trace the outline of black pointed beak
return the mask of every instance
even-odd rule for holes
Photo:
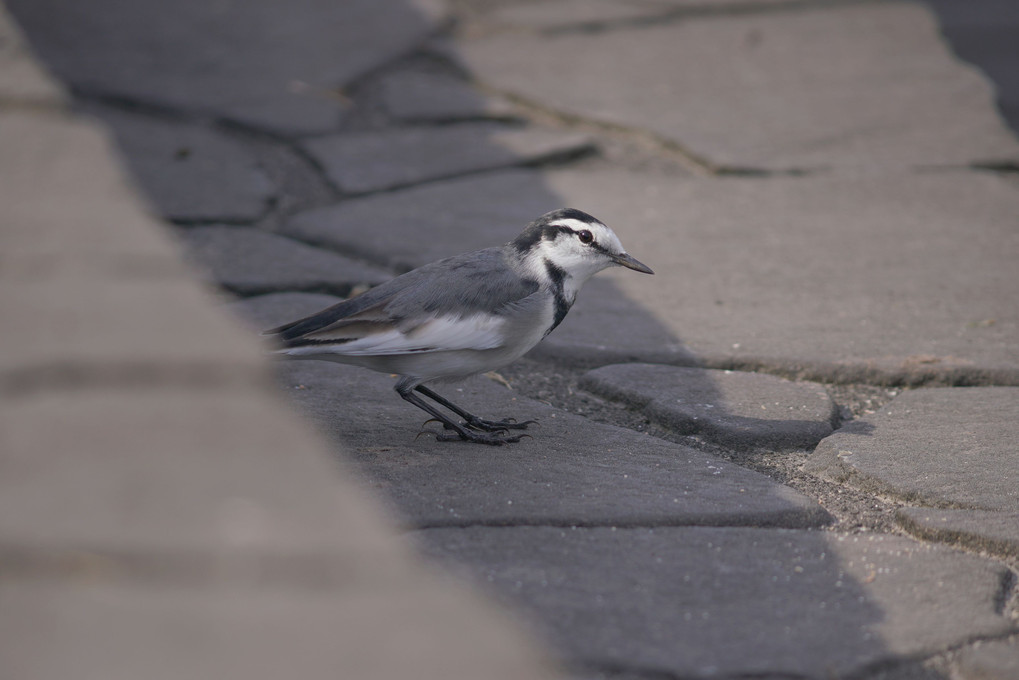
[[[612,258],[615,263],[633,270],[643,273],[650,274],[654,274],[653,270],[626,253],[624,253],[617,255],[612,255]]]

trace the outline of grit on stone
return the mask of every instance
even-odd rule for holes
[[[1019,511],[1019,406],[1019,388],[1008,387],[923,389],[904,392],[875,414],[851,423],[820,443],[807,468],[839,482],[847,482],[869,491],[891,493],[906,500],[928,505],[1014,512]]]
[[[717,16],[598,32],[598,49],[590,49],[591,36],[583,31],[536,34],[513,32],[464,41],[461,45],[466,63],[482,82],[545,107],[590,120],[649,130],[684,146],[711,165],[736,168],[809,169],[836,167],[962,165],[978,161],[1019,159],[1019,145],[993,109],[993,90],[981,76],[952,58],[941,41],[934,18],[922,6],[897,1],[877,7],[853,5],[818,7],[811,11],[749,13],[743,16]],[[555,68],[535,68],[535,64],[555,64]]]
[[[185,247],[185,257],[195,264],[211,281],[236,294],[246,296],[285,291],[309,291],[345,294],[384,282],[392,277],[389,272],[282,236],[262,231],[256,228],[216,225],[205,227],[193,227],[179,230],[178,234]]]
[[[602,367],[589,372],[581,379],[580,386],[601,396],[620,401],[645,413],[653,421],[681,434],[698,434],[719,445],[737,449],[767,448],[779,450],[812,448],[823,438],[831,433],[839,412],[823,386],[813,383],[796,383],[773,376],[751,373],[674,367],[649,364],[621,364]]]
[[[1019,560],[1019,512],[1001,512],[966,509],[900,508],[897,513],[900,523],[911,533],[924,539],[962,545],[979,551]]]
[[[341,191],[358,194],[384,190],[481,171],[521,165],[529,165],[576,156],[592,150],[592,141],[587,135],[529,128],[520,129],[492,123],[465,123],[437,129],[418,127],[389,131],[346,134],[314,138],[303,143],[304,148],[322,165],[330,178]]]
[[[57,75],[80,90],[178,109],[205,112],[274,131],[301,134],[334,130],[343,114],[343,100],[337,93],[356,78],[392,60],[426,39],[444,20],[445,6],[433,0],[299,0],[284,4],[269,0],[248,0],[233,10],[205,0],[182,0],[173,4],[136,0],[96,0],[87,4],[54,0],[12,0],[7,4],[31,37],[33,48]]]
[[[466,529],[432,529],[414,534],[426,552],[474,577],[477,582],[524,611],[569,662],[583,667],[640,669],[650,675],[669,677],[844,677],[895,657],[929,654],[962,637],[1002,635],[1011,629],[1008,620],[996,613],[996,597],[1007,570],[979,558],[893,536],[851,536],[819,532],[696,527],[642,529],[522,527],[475,527]]]

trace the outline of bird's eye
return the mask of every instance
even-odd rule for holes
[[[584,244],[589,244],[593,242],[594,238],[592,232],[586,230],[582,230],[577,233],[578,239]]]

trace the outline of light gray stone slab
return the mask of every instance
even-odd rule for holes
[[[879,490],[929,505],[1015,512],[1019,511],[1019,451],[1015,444],[1019,437],[1019,388],[1005,387],[922,389],[902,393],[875,414],[851,423],[819,444],[807,469],[840,481],[847,481],[864,489]]]
[[[724,446],[740,449],[765,448],[781,450],[813,448],[822,439],[830,434],[838,418],[838,409],[823,386],[816,383],[798,383],[763,374],[646,364],[618,364],[599,368],[585,374],[579,383],[581,387],[601,396],[622,402],[648,415],[653,421],[682,434],[697,435]]]
[[[655,270],[655,276],[640,276],[619,268],[601,273],[581,292],[576,308],[543,344],[544,351],[569,362],[573,357],[627,354],[654,362],[683,361],[683,350],[712,367],[777,369],[788,375],[824,381],[907,383],[1019,383],[1019,307],[1013,301],[1017,283],[1019,190],[1005,179],[980,173],[886,174],[801,178],[675,180],[650,173],[562,171],[545,172],[545,190],[561,204],[587,210],[613,228],[629,252]],[[615,291],[593,295],[596,282]]]
[[[963,680],[1013,680],[1019,676],[1019,638],[1014,637],[1010,640],[981,642],[961,652],[953,665],[954,679]]]
[[[116,140],[133,179],[161,215],[171,220],[190,221],[254,221],[266,212],[276,190],[252,154],[238,141],[215,129],[101,109],[92,110],[107,125]]]
[[[366,193],[486,170],[534,164],[573,156],[590,151],[594,145],[588,135],[539,129],[509,127],[492,123],[465,123],[459,125],[436,127],[416,127],[367,133],[347,134],[309,139],[302,146],[322,165],[330,178],[341,190],[352,193]]]
[[[851,536],[821,532],[696,527],[640,529],[526,527],[435,529],[416,533],[427,553],[456,565],[531,618],[569,663],[583,667],[639,671],[650,677],[844,677],[884,661],[928,655],[980,635],[1000,635],[1012,629],[1008,620],[996,613],[996,598],[1006,567],[976,557],[888,535]]]
[[[546,212],[562,206],[545,184],[543,174],[530,170],[510,170],[446,181],[385,194],[346,201],[336,205],[302,212],[279,227],[281,232],[309,242],[320,243],[342,252],[351,253],[392,269],[405,271],[448,256],[504,243],[516,237],[529,222]]]
[[[447,74],[410,71],[401,71],[383,77],[379,85],[383,104],[390,115],[399,122],[441,122],[487,118],[505,118],[513,115],[513,108],[505,99],[483,94],[465,81]]]
[[[328,292],[344,295],[355,289],[376,285],[392,277],[387,271],[288,238],[249,227],[217,226],[185,228],[178,233],[184,245],[186,257],[201,269],[210,280],[237,294],[245,296],[282,291],[305,291]]]
[[[832,6],[805,11],[743,13],[601,32],[595,37],[579,31],[552,35],[509,32],[461,42],[466,63],[483,83],[570,115],[653,132],[676,142],[710,165],[739,168],[798,169],[887,166],[904,167],[1019,159],[1019,145],[994,108],[992,87],[977,71],[955,60],[940,38],[935,19],[924,6],[905,2]]]
[[[292,675],[315,680],[340,677],[376,680],[409,677],[431,680],[472,678],[552,680],[557,677],[536,644],[491,607],[419,564],[411,570],[404,561],[397,570],[391,556],[359,570],[340,569],[328,580],[320,573],[275,574],[268,584],[244,578],[251,575],[241,567],[223,583],[186,584],[145,581],[112,581],[118,565],[94,562],[62,580],[6,579],[0,587],[0,650],[8,680],[44,680],[67,677],[88,680],[143,677],[152,680],[171,680],[183,677],[228,680],[268,680]]]
[[[86,5],[49,0],[16,0],[8,3],[41,57],[61,78],[82,89],[171,107],[207,112],[269,129],[291,133],[320,132],[335,128],[342,113],[342,100],[335,92],[360,76],[411,50],[423,41],[445,20],[445,7],[437,0],[362,0],[336,3],[330,0],[302,0],[284,5],[270,0],[225,4],[191,0],[170,5],[152,0],[129,2],[106,0]]]
[[[973,549],[1010,557],[1019,557],[1019,512],[1000,512],[965,509],[906,508],[897,510],[897,518],[907,530],[921,538],[965,545]]]

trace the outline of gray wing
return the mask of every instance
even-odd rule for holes
[[[406,332],[436,316],[469,317],[478,314],[502,315],[511,313],[520,303],[538,290],[539,282],[521,277],[510,265],[504,248],[496,247],[445,259],[408,272],[362,294],[307,317],[265,332],[279,337],[286,346],[342,342],[397,328]]]

